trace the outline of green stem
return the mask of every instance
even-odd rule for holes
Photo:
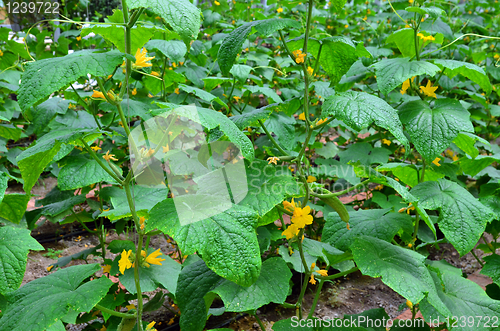
[[[125,318],[134,318],[137,316],[134,312],[134,314],[123,313],[115,311],[105,307],[98,304],[97,305],[96,303],[95,308],[101,311],[102,312],[104,312],[114,316]]]
[[[419,39],[417,35],[418,33],[419,26],[420,24],[416,22],[416,12],[414,15],[414,20],[415,24],[414,29],[414,42],[415,50],[416,54],[415,54],[417,61],[420,61],[419,51],[418,42]]]
[[[324,277],[322,276],[315,276],[317,279],[322,280],[331,280],[342,277],[351,273],[355,272],[360,269],[358,267],[354,267],[346,271],[329,276]]]
[[[320,46],[318,52],[317,58],[314,69],[313,74],[313,78],[314,76],[314,74],[315,76],[319,68],[319,61],[322,49],[323,44],[320,44]]]
[[[89,154],[91,155],[91,157],[95,159],[98,164],[110,175],[115,181],[121,185],[123,185],[123,180],[118,177],[117,176],[112,170],[105,165],[102,161],[88,145],[83,138],[80,138],[80,140]]]
[[[260,125],[263,129],[265,132],[267,136],[275,147],[283,154],[287,156],[289,155],[286,151],[282,149],[272,136],[265,126],[261,119],[258,120]]]
[[[319,280],[319,282],[313,302],[310,310],[308,315],[308,319],[310,319],[312,318],[317,305],[324,282],[324,280]]]
[[[302,241],[301,239],[305,229],[301,229],[298,236],[298,241],[299,253],[301,260],[302,264],[304,267],[304,274],[305,278],[304,279],[299,297],[296,304],[296,308],[298,309],[298,318],[302,320],[302,305],[303,297],[304,297],[311,271],[310,271],[306,261],[305,258],[303,250]]]
[[[276,208],[283,213],[288,214],[286,215],[292,216],[293,214],[293,213],[285,209],[279,205],[276,205]]]
[[[262,331],[266,331],[266,329],[259,317],[258,317],[256,313],[251,313],[252,316],[254,316]]]
[[[327,194],[319,194],[312,192],[311,193],[312,196],[320,198],[327,198],[339,196],[346,194],[356,189],[365,185],[371,181],[368,179],[361,182],[342,191],[326,193]],[[321,190],[324,191],[329,192],[326,188]]]

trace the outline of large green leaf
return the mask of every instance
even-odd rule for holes
[[[492,86],[486,74],[483,69],[474,64],[466,62],[454,60],[437,59],[433,62],[441,68],[446,68],[443,73],[450,78],[452,78],[459,74],[463,75],[479,85],[484,91],[488,96],[492,90]]]
[[[139,213],[144,210],[148,211],[157,203],[167,198],[168,188],[152,188],[141,186],[134,186],[132,191],[134,200],[135,209],[141,216],[145,213]],[[131,217],[132,215],[129,206],[125,190],[114,187],[107,187],[102,190],[102,194],[106,196],[110,196],[111,202],[114,208],[100,214],[106,217],[113,221],[127,217]]]
[[[252,143],[246,135],[226,116],[212,109],[197,107],[194,113],[190,107],[181,107],[179,108],[173,109],[161,114],[161,115],[166,117],[173,113],[177,114],[179,116],[183,116],[195,122],[199,123],[208,129],[211,130],[219,127],[221,131],[225,133],[229,140],[239,147],[243,156],[250,161],[254,160],[254,148]],[[170,105],[165,103],[157,103],[162,107],[170,107]]]
[[[375,124],[390,131],[405,147],[408,152],[409,148],[409,143],[403,132],[402,125],[397,115],[397,111],[383,100],[375,96],[362,92],[349,91],[344,93],[338,94],[328,98],[323,105],[323,114],[325,115],[337,117],[356,130],[362,130],[375,122]]]
[[[411,77],[419,75],[425,75],[434,76],[440,69],[439,67],[429,62],[423,61],[408,61],[411,59],[404,57],[406,58],[401,58],[385,59],[377,63],[372,65],[376,69],[377,79],[377,83],[380,91],[385,95],[386,95],[398,86]]]
[[[461,256],[469,252],[475,245],[484,231],[487,222],[491,220],[494,215],[492,210],[481,203],[465,189],[456,183],[445,179],[440,179],[436,182],[425,182],[421,183],[412,189],[411,193],[419,199],[419,207],[433,210],[440,209],[440,215],[438,223],[440,229],[457,250]]]
[[[182,61],[187,51],[187,47],[183,42],[176,40],[170,40],[152,39],[144,46],[148,49],[156,49],[162,53],[162,54],[170,59],[175,62]]]
[[[190,41],[197,38],[201,23],[201,11],[188,0],[129,0],[127,1],[129,9],[144,8],[149,8],[163,18],[181,37],[187,45]]]
[[[0,204],[0,217],[1,217],[13,223],[18,224],[22,218],[26,210],[28,202],[31,198],[27,195],[23,194],[8,194],[3,197],[3,199]]]
[[[349,38],[341,36],[331,37],[322,39],[322,48],[319,60],[321,65],[330,77],[330,81],[335,85],[339,82],[343,75],[347,73],[352,65],[358,58],[356,51],[356,47]],[[312,44],[311,47],[311,52],[315,52],[314,48],[318,45]],[[319,46],[318,51],[319,53]]]
[[[233,65],[237,55],[241,51],[242,45],[254,27],[259,35],[264,35],[266,36],[278,30],[289,27],[290,28],[300,29],[302,25],[298,21],[290,19],[272,18],[272,19],[248,22],[237,28],[228,35],[223,41],[219,49],[217,61],[223,74],[227,76]]]
[[[413,28],[406,28],[393,32],[386,40],[386,44],[395,43],[400,51],[403,57],[411,57],[415,56],[415,34]],[[434,36],[434,40],[422,42],[421,39],[418,39],[419,47],[424,47],[431,42],[434,43],[442,44],[443,40],[443,36],[440,32]]]
[[[385,241],[375,238],[366,236],[362,236],[357,238],[350,247],[357,265],[363,274],[373,277],[382,277],[382,281],[387,285],[414,304],[418,303],[426,297],[443,312],[449,312],[447,308],[441,304],[438,297],[430,274],[424,263],[425,257],[417,252],[399,247]]]
[[[264,124],[269,132],[273,132],[276,136],[279,143],[287,150],[293,150],[293,147],[296,145],[295,128],[296,121],[294,117],[286,116],[285,114],[273,112],[265,122]]]
[[[20,107],[25,111],[26,110],[54,92],[76,81],[81,77],[90,74],[96,76],[107,76],[112,73],[117,66],[122,64],[123,60],[123,54],[117,51],[112,51],[104,53],[100,53],[89,50],[82,50],[63,57],[51,58],[28,63],[22,77],[18,95]]]
[[[6,303],[6,308],[2,309],[3,315],[0,321],[0,330],[19,331],[37,331],[44,330],[52,325],[65,316],[69,312],[88,312],[105,296],[112,283],[108,278],[102,277],[79,286],[83,281],[101,268],[97,263],[70,267],[41,278],[34,280],[15,291],[5,295]]]
[[[11,124],[0,124],[0,137],[6,138],[8,140],[12,140],[16,141],[20,138],[22,131],[21,129]]]
[[[206,266],[204,260],[200,260],[183,268],[178,280],[177,303],[181,312],[180,323],[181,328],[185,330],[196,331],[203,331],[206,323],[208,310],[214,298],[214,295],[206,295],[224,281],[225,281]]]
[[[349,221],[350,227],[350,231],[346,227],[346,223],[341,220],[337,213],[330,213],[325,217],[326,222],[323,230],[322,241],[329,243],[341,250],[347,250],[357,237],[368,235],[389,242],[393,239],[395,234],[402,229],[409,233],[412,233],[412,224],[411,217],[405,214],[389,212],[389,209],[374,209],[370,210],[360,210],[356,212],[351,212]]]
[[[491,156],[485,155],[478,155],[475,159],[463,158],[460,160],[460,167],[462,168],[463,172],[472,176],[475,176],[481,171],[492,163],[500,160],[500,154],[496,154]]]
[[[435,289],[440,299],[439,303],[448,308],[451,313],[445,315],[442,311],[436,312],[436,303],[432,303],[427,300],[423,300],[420,304],[420,308],[424,317],[435,319],[440,318],[441,321],[448,317],[450,322],[453,326],[453,330],[464,331],[474,330],[483,331],[498,330],[498,316],[500,316],[500,301],[491,299],[479,285],[463,277],[459,269],[451,267],[437,269],[437,268],[430,266],[430,273],[433,279]],[[458,319],[456,324],[451,323],[452,319]]]
[[[29,250],[44,250],[43,246],[38,243],[35,239],[31,237],[29,230],[5,226],[0,228],[0,294],[4,294],[8,292],[16,290],[21,284],[25,271]]]
[[[24,181],[23,187],[26,193],[30,193],[31,189],[34,185],[42,172],[58,153],[63,143],[75,145],[80,145],[79,138],[83,138],[86,142],[91,141],[101,135],[93,128],[83,129],[67,128],[69,129],[53,130],[37,140],[36,144],[27,149],[18,155],[16,159]]]
[[[190,86],[183,84],[179,84],[179,89],[180,89],[185,92],[194,94],[195,95],[204,101],[211,103],[214,101],[225,107],[227,109],[229,108],[225,102],[224,102],[218,97],[204,90],[191,86]]]
[[[147,224],[146,230],[158,229],[174,238],[183,254],[188,255],[198,252],[206,262],[208,267],[221,276],[243,286],[248,286],[255,282],[259,276],[261,265],[260,251],[255,230],[258,215],[255,211],[246,207],[236,205],[221,213],[200,221],[185,225],[180,224],[173,199],[167,199],[157,204],[150,212],[150,218]]]
[[[98,34],[115,45],[118,50],[123,53],[125,52],[125,26],[99,24],[101,25],[96,25],[84,26],[81,31],[81,37],[87,36],[90,33]],[[138,49],[143,47],[154,34],[157,30],[155,28],[136,26],[130,30],[131,36],[131,51],[133,55]]]
[[[245,112],[241,114],[230,117],[233,122],[239,129],[243,129],[250,126],[259,126],[259,120],[264,121],[268,119],[273,110],[273,106],[279,105],[275,103],[265,107],[259,108]]]
[[[1,173],[0,171],[0,203],[1,203],[4,197],[6,190],[8,187],[8,181],[9,177],[8,173],[2,171]]]
[[[454,144],[474,159],[479,155],[478,149],[475,145],[476,141],[478,141],[487,146],[491,146],[488,141],[478,136],[471,133],[465,132],[460,132],[457,136],[453,141]]]
[[[289,290],[289,284],[292,274],[283,259],[275,257],[268,259],[262,263],[262,267],[260,275],[256,282],[248,287],[244,287],[227,280],[212,291],[220,296],[224,303],[225,310],[232,312],[243,312],[249,310],[254,310],[272,302],[280,304],[285,301]]]
[[[72,156],[62,167],[58,175],[58,185],[61,190],[67,190],[80,188],[103,181],[114,182],[111,176],[92,158],[84,156]]]
[[[473,126],[469,118],[470,116],[469,112],[462,106],[458,100],[450,99],[439,99],[434,101],[433,109],[428,103],[421,100],[411,101],[404,104],[399,108],[399,116],[402,122],[405,126],[418,152],[428,161],[432,161],[444,151],[457,136],[461,131],[470,132],[474,132]]]
[[[282,202],[286,197],[299,195],[300,191],[299,186],[286,167],[279,167],[262,160],[254,160],[246,170],[247,181],[242,185],[248,185],[248,192],[242,201],[237,204],[248,207],[256,210],[261,218],[278,204]]]
[[[282,100],[276,92],[272,89],[266,86],[263,87],[255,85],[245,85],[244,87],[246,91],[247,91],[254,94],[258,94],[262,93],[264,95],[269,98],[270,102],[282,103]]]

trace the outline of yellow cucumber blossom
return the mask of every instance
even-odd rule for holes
[[[118,263],[119,267],[119,270],[121,274],[124,274],[125,270],[130,268],[133,267],[133,262],[135,258],[134,253],[133,255],[132,250],[127,251],[123,250],[122,254],[121,252],[121,257]]]
[[[426,86],[420,86],[420,90],[427,96],[433,97],[436,98],[436,96],[435,91],[439,88],[436,86],[437,87],[433,87],[429,79]]]
[[[137,68],[150,67],[152,66],[152,64],[147,62],[155,58],[154,56],[152,57],[147,57],[147,50],[144,48],[139,48],[135,54],[136,62],[132,64],[133,68]]]
[[[311,210],[309,206],[302,208],[298,207],[292,199],[291,203],[284,200],[283,205],[286,210],[294,212],[291,218],[291,223],[282,233],[288,240],[298,235],[301,229],[307,225],[312,224],[313,218],[310,214]]]
[[[160,263],[166,259],[160,258],[158,256],[162,255],[162,254],[159,248],[157,250],[147,256],[145,251],[141,251],[141,255],[144,259],[143,263],[142,261],[143,266],[150,267],[150,264],[161,265],[159,266],[163,265]]]

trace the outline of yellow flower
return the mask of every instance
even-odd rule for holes
[[[145,220],[145,217],[140,217],[140,221],[139,219],[140,225],[140,229],[143,230],[144,230],[145,224],[144,225]]]
[[[306,120],[304,111],[303,113],[300,114],[298,118],[301,120],[305,120],[304,121]]]
[[[93,90],[93,93],[91,97],[94,98],[100,98],[105,99],[105,97],[103,93],[99,91]]]
[[[412,4],[413,4],[414,0],[409,0],[409,3]]]
[[[383,138],[382,141],[382,143],[387,145],[390,146],[391,145],[391,141],[387,139]]]
[[[241,97],[237,96],[233,96],[233,100],[234,99],[237,101],[235,102],[239,102],[240,99],[241,101]]]
[[[314,69],[312,67],[308,66],[307,71],[310,76],[312,76],[314,71]]]
[[[452,158],[453,161],[456,161],[460,158],[456,155],[454,155]]]
[[[101,329],[98,330],[100,331],[106,331],[107,330],[106,326],[103,325]]]
[[[118,161],[119,160],[113,157],[116,155],[112,154],[109,154],[109,149],[105,155],[103,155],[103,158],[107,161],[111,160],[110,159],[114,161]]]
[[[104,265],[103,267],[102,265],[103,273],[110,273],[111,267],[111,265]]]
[[[494,59],[496,59],[500,58],[500,55],[498,53],[494,55]]]
[[[282,9],[281,7],[277,9],[278,14],[279,13],[282,13],[283,11],[283,7]]]
[[[345,26],[344,24],[344,28],[348,28],[350,26],[346,24]]]
[[[296,63],[304,63],[304,60],[306,56],[306,54],[302,53],[303,52],[299,49],[292,52],[295,58]]]
[[[407,209],[406,211],[407,213],[409,215],[411,210],[415,210],[415,208],[416,207],[412,206],[408,208]]]
[[[317,180],[316,177],[312,176],[308,176],[307,178],[307,182],[310,183],[315,182]]]
[[[46,268],[46,269],[49,273],[51,271],[54,266],[52,265]]]
[[[120,273],[124,274],[124,271],[132,267],[132,262],[130,261],[131,253],[132,255],[132,250],[129,250],[127,253],[124,249],[123,252],[121,254],[121,258],[118,263],[119,265],[119,267]]]
[[[95,152],[100,150],[102,149],[98,146],[92,146],[91,149]]]
[[[221,5],[220,4],[220,2],[216,1],[214,1],[214,4],[217,6]]]
[[[176,94],[180,94],[179,88],[176,88],[174,92]]]
[[[283,233],[281,234],[286,236],[286,239],[290,239],[297,235],[298,235],[299,231],[300,231],[299,227],[295,224],[290,224],[285,231],[281,232]]]
[[[317,283],[315,279],[314,278],[314,274],[312,273],[310,277],[309,283],[312,283],[310,284],[315,285]]]
[[[407,299],[406,304],[409,308],[412,308],[413,306],[412,302],[409,300],[408,301]]]
[[[161,262],[162,261],[166,260],[162,258],[158,258],[158,256],[162,255],[160,249],[158,249],[146,257],[145,262],[146,262],[146,266],[149,267],[148,263],[149,264],[162,265]],[[144,254],[146,253],[143,250]]]
[[[293,211],[296,207],[296,205],[293,198],[292,197],[292,201],[291,202],[285,201],[287,200],[283,201],[283,205],[285,209],[293,212]]]
[[[128,305],[124,306],[129,310],[136,309],[135,305],[133,304]]]
[[[159,77],[160,75],[158,72],[154,71],[153,71],[150,73],[154,76]]]
[[[420,86],[420,90],[427,96],[433,97],[436,98],[435,90],[436,91],[438,87],[439,86],[434,87],[433,88],[429,79],[427,82],[427,84],[424,88],[424,86]]]
[[[163,153],[165,153],[169,151],[169,146],[168,145],[166,146],[162,146]]]
[[[439,157],[435,157],[437,158],[431,162],[437,166],[442,166],[439,164],[440,158]]]
[[[410,79],[408,79],[404,82],[403,82],[401,91],[400,92],[401,94],[405,94],[409,87],[410,87],[411,83],[410,84]],[[411,80],[411,82],[413,82],[415,77],[412,77]]]
[[[383,189],[383,185],[379,185],[374,188],[376,190],[382,190]]]
[[[326,122],[327,121],[326,117],[325,119],[320,119],[316,124],[316,126],[318,126]]]
[[[136,62],[132,65],[137,68],[147,67],[151,67],[152,65],[151,63],[147,63],[147,61],[149,61],[155,58],[154,56],[152,57],[146,57],[147,53],[147,52],[146,48],[139,48],[135,54]]]
[[[134,97],[137,93],[137,88],[134,88],[131,93],[132,93],[132,94]]]
[[[79,36],[77,36],[76,39],[77,41],[81,41],[81,37]]]
[[[279,158],[277,157],[269,157],[267,160],[269,161],[268,164],[274,163],[273,164],[277,165],[277,161],[279,161]]]
[[[328,271],[326,270],[318,270],[314,271],[316,272],[322,276],[325,277],[329,276],[328,275]]]
[[[291,222],[299,226],[299,228],[304,228],[307,224],[312,224],[313,220],[313,218],[310,214],[311,210],[309,206],[307,206],[303,208],[296,207],[294,210]]]

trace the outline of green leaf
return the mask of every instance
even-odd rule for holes
[[[460,132],[457,136],[453,141],[454,144],[474,159],[479,155],[479,151],[475,145],[476,141],[480,141],[482,143],[487,146],[491,146],[489,142],[482,138],[471,133],[464,132]]]
[[[113,208],[100,214],[100,216],[107,217],[112,221],[132,216],[125,191],[116,187],[108,187],[101,190],[102,194],[110,197]],[[134,188],[133,194],[136,212],[144,211],[148,211],[157,203],[167,198],[168,188],[152,188],[136,185]],[[145,213],[138,213],[142,216],[145,216]]]
[[[20,138],[22,131],[21,129],[11,124],[0,124],[0,137],[7,138],[5,139],[17,141]]]
[[[30,230],[5,226],[0,228],[0,294],[5,294],[8,292],[18,289],[21,284],[25,272],[28,254],[30,250],[44,250],[43,246],[38,243],[35,239],[30,236]]]
[[[476,330],[481,331],[489,331],[497,328],[492,327],[500,314],[500,301],[491,299],[479,285],[467,279],[463,278],[459,270],[452,268],[458,271],[446,270],[429,267],[432,278],[441,304],[448,308],[451,313],[446,314],[440,311],[436,312],[436,303],[432,303],[425,300],[420,303],[420,308],[423,316],[435,319],[440,318],[442,322],[447,316],[450,320],[450,325],[453,318],[458,319],[456,325],[453,326],[453,330],[462,331]],[[466,323],[463,321],[473,321],[473,325]]]
[[[231,68],[230,72],[241,84],[245,83],[249,76],[251,71],[253,70],[253,68],[247,65],[242,65],[236,64]]]
[[[472,176],[475,176],[481,171],[492,163],[500,160],[500,154],[496,154],[492,156],[480,155],[473,159],[462,158],[460,161],[460,166],[464,173],[468,174]]]
[[[28,195],[11,193],[4,196],[0,204],[0,217],[1,217],[13,223],[18,224],[22,218],[26,210],[28,202],[29,202],[30,198]]]
[[[204,260],[200,260],[188,265],[183,268],[178,280],[178,289],[176,295],[178,305],[181,312],[180,323],[180,327],[185,330],[196,331],[201,331],[205,328],[208,310],[213,300],[213,295],[206,297],[209,292],[225,281],[206,266]]]
[[[188,0],[168,0],[164,1],[160,0],[129,0],[127,1],[129,9],[145,8],[149,8],[164,19],[172,27],[174,31],[178,33],[187,45],[190,41],[197,38],[201,23],[201,11]]]
[[[390,171],[402,182],[411,187],[418,185],[419,181],[419,177],[422,173],[422,170],[417,172],[414,165],[410,164],[402,163],[389,163],[377,167],[377,171]],[[433,171],[432,168],[426,168],[424,181],[434,181],[445,176],[444,174]]]
[[[262,93],[264,95],[269,98],[271,102],[281,103],[283,101],[277,94],[274,90],[268,87],[263,87],[255,85],[245,85],[244,88],[251,93],[256,94]]]
[[[334,0],[330,2],[332,3],[331,4],[336,13],[339,13],[345,5],[347,1],[348,0]]]
[[[411,301],[414,305],[426,297],[439,307],[440,311],[448,311],[439,301],[431,276],[424,263],[425,257],[419,253],[393,245],[377,238],[362,236],[357,238],[351,246],[351,249],[356,263],[363,274],[373,277],[382,277],[382,281],[405,298]]]
[[[58,175],[58,187],[62,190],[76,189],[104,181],[110,182],[114,182],[111,176],[92,158],[84,156],[72,156],[70,160],[62,167]]]
[[[296,121],[294,117],[286,116],[285,114],[273,112],[264,124],[269,131],[275,133],[278,141],[286,150],[293,150],[294,146],[296,145],[295,128]]]
[[[225,133],[229,140],[239,147],[243,155],[247,160],[252,161],[254,158],[254,150],[252,142],[249,139],[228,117],[212,109],[196,107],[197,112],[195,113],[199,116],[195,116],[194,112],[189,107],[179,107],[181,108],[172,109],[160,115],[166,117],[173,113],[178,114],[176,115],[186,117],[193,121],[201,124],[209,130],[219,127],[221,131]],[[170,105],[163,103],[157,103],[164,107]]]
[[[8,181],[9,177],[8,173],[2,171],[1,173],[0,171],[0,203],[1,203],[4,197],[6,190],[8,187]]]
[[[146,226],[147,231],[157,228],[163,232],[173,237],[179,245],[180,249],[186,256],[197,252],[202,256],[208,267],[221,276],[243,286],[248,286],[255,282],[259,276],[261,264],[260,253],[255,230],[257,223],[257,213],[251,209],[237,205],[219,214],[197,222],[185,225],[180,224],[173,199],[167,199],[155,205],[150,213],[150,218]]]
[[[148,42],[145,46],[148,50],[152,49],[156,49],[162,53],[166,57],[170,59],[174,62],[179,62],[183,60],[186,53],[187,53],[187,49],[186,45],[182,42],[177,40],[169,40],[153,39]]]
[[[246,168],[247,180],[243,185],[248,185],[248,193],[238,205],[245,206],[256,210],[261,218],[286,198],[290,196],[297,196],[300,192],[300,188],[296,181],[291,175],[290,171],[285,167],[279,167],[262,160],[255,160]],[[266,225],[259,222],[259,225]]]
[[[150,100],[146,100],[142,101],[131,99],[125,98],[121,103],[122,108],[126,116],[134,117],[138,116],[145,120],[147,120],[151,118],[149,111],[153,109],[157,109],[158,107],[150,102]],[[110,104],[106,102],[102,102],[99,104],[99,108],[107,112],[116,112],[116,106]],[[168,74],[174,74],[181,75],[167,69],[164,78],[166,82],[167,78]]]
[[[159,265],[150,265],[149,267],[141,266],[139,269],[139,276],[141,288],[141,291],[146,292],[154,291],[160,286],[162,286],[168,290],[171,294],[176,295],[178,278],[181,271],[181,265],[168,256],[164,255],[160,255],[159,258],[166,259]],[[120,281],[131,294],[137,294],[134,275],[134,268],[128,269],[119,277]],[[150,254],[155,250],[151,247],[147,253]]]
[[[407,80],[414,76],[421,75],[428,75],[432,77],[441,69],[439,67],[429,62],[423,61],[408,61],[411,59],[407,57],[401,58],[385,59],[377,63],[372,65],[376,69],[377,83],[380,91],[385,95],[386,95]]]
[[[404,214],[391,212],[387,209],[374,209],[370,210],[360,210],[356,212],[350,212],[350,231],[346,227],[346,223],[341,220],[337,213],[329,213],[325,219],[325,224],[321,241],[329,243],[339,249],[344,251],[348,249],[355,239],[368,234],[373,237],[389,242],[393,239],[395,235],[401,229],[411,234],[413,227],[411,216]]]
[[[422,7],[424,6],[419,7],[415,7],[411,6],[413,7],[408,7],[404,9],[408,12],[416,12],[424,16],[427,14],[432,18],[436,19],[437,18],[442,15],[443,15],[444,11],[443,9],[435,7]]]
[[[335,85],[339,82],[343,75],[346,74],[352,65],[358,58],[355,46],[350,39],[342,36],[331,37],[322,39],[322,48],[319,60],[320,64],[330,77],[330,81]],[[316,44],[311,44],[311,52],[315,53]],[[318,51],[319,53],[319,46]]]
[[[286,247],[283,245],[279,247],[279,253],[283,260],[288,263],[298,272],[304,273],[305,271],[302,262],[299,250],[295,249],[290,255],[290,247]],[[315,256],[310,255],[306,252],[304,252],[304,257],[307,265],[310,266],[311,264],[316,262],[318,258]]]
[[[23,112],[54,92],[76,81],[81,77],[90,74],[96,76],[107,76],[113,72],[116,67],[122,64],[123,60],[123,54],[117,51],[112,51],[104,53],[99,53],[89,50],[78,51],[63,57],[51,58],[28,63],[22,77],[20,87],[18,93],[20,106]]]
[[[274,103],[270,105],[245,112],[241,114],[230,117],[230,120],[241,130],[246,128],[250,126],[259,126],[259,120],[264,121],[268,119],[270,115],[273,111],[273,107],[279,104]]]
[[[450,78],[452,78],[459,74],[460,74],[468,78],[480,86],[487,95],[491,94],[492,86],[484,70],[476,65],[467,62],[452,60],[437,59],[433,62],[441,68],[441,69],[446,68],[446,70],[444,70],[444,74]]]
[[[110,42],[113,43],[120,52],[125,53],[125,41],[124,37],[125,33],[125,26],[99,24],[101,25],[94,25],[84,26],[81,31],[81,37],[84,37],[91,33],[99,34],[105,39]],[[130,31],[131,35],[131,51],[133,55],[138,49],[143,47],[154,34],[156,32],[156,28],[138,26],[134,26]]]
[[[480,273],[487,276],[492,278],[493,282],[497,284],[498,286],[500,283],[500,256],[495,254],[494,255],[490,255],[482,258],[486,262],[483,267]]]
[[[197,87],[188,86],[184,84],[179,84],[179,89],[180,89],[188,93],[191,93],[195,95],[201,99],[209,103],[213,102],[214,101],[225,107],[227,109],[229,109],[228,105],[225,103],[218,97],[206,91],[196,88]]]
[[[324,115],[333,116],[337,117],[356,130],[361,130],[366,128],[374,122],[377,125],[388,130],[404,145],[406,150],[409,151],[409,143],[403,132],[401,123],[398,118],[396,110],[383,100],[375,96],[362,92],[349,91],[344,93],[340,93],[326,99],[323,108]]]
[[[243,312],[249,310],[254,310],[272,302],[280,304],[286,300],[289,289],[289,284],[292,274],[289,269],[284,260],[278,257],[268,259],[262,263],[262,268],[259,277],[255,283],[248,287],[244,287],[227,280],[226,280],[211,292],[218,294],[224,302],[225,310],[231,312]]]
[[[231,78],[225,77],[206,77],[208,78],[203,78],[204,85],[204,89],[207,91],[211,91],[212,90],[219,85],[232,81]]]
[[[487,222],[493,218],[494,214],[489,208],[482,204],[467,191],[458,184],[445,179],[440,179],[436,182],[425,182],[421,183],[412,189],[411,193],[419,199],[419,207],[433,210],[440,209],[440,214],[438,222],[440,230],[444,233],[446,237],[462,256],[469,252],[475,245],[484,231]]]
[[[240,51],[244,42],[252,31],[254,27],[258,34],[266,36],[274,32],[288,27],[291,28],[300,29],[302,25],[298,21],[290,19],[272,18],[272,19],[248,22],[237,28],[224,38],[218,52],[217,60],[222,73],[226,76],[228,75],[235,61],[237,55]]]
[[[386,40],[387,44],[395,43],[401,53],[403,57],[411,57],[415,56],[415,36],[413,28],[403,28],[391,34]],[[443,40],[443,36],[440,32],[433,37],[436,40],[423,42],[419,39],[419,44],[425,46],[430,43],[435,43],[442,44]]]
[[[402,122],[405,126],[417,150],[427,161],[431,162],[443,152],[457,136],[459,132],[463,131],[468,132],[474,132],[473,126],[469,118],[470,116],[469,112],[462,106],[458,100],[450,99],[439,99],[434,101],[434,105],[431,109],[428,103],[421,100],[411,101],[404,104],[399,108],[399,116]]]
[[[88,264],[70,267],[41,278],[32,281],[15,291],[5,295],[6,303],[6,308],[2,309],[3,315],[0,321],[0,330],[23,331],[35,331],[44,330],[52,325],[65,316],[70,310],[76,312],[88,312],[105,296],[112,283],[108,278],[102,277],[79,286],[84,280],[100,269],[99,264]]]

